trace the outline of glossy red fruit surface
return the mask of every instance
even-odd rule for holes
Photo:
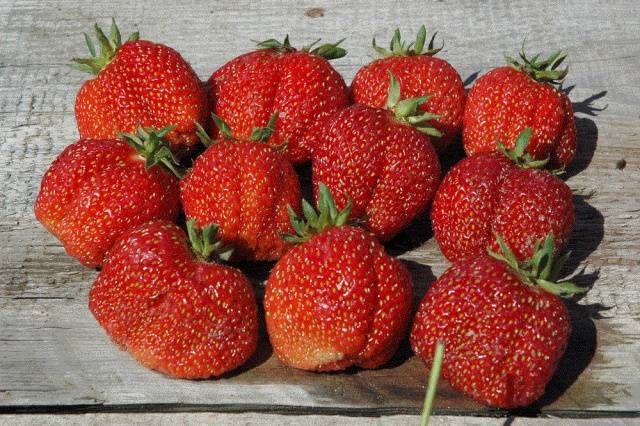
[[[445,351],[442,374],[453,388],[466,394],[483,404],[503,408],[512,408],[529,405],[541,397],[565,349],[571,329],[568,310],[560,298],[537,287],[524,283],[520,275],[505,263],[485,254],[453,265],[431,286],[421,302],[413,323],[410,339],[414,351],[430,367],[436,342],[444,341]]]
[[[175,220],[180,210],[178,179],[161,165],[146,167],[144,158],[132,147],[120,140],[101,140],[83,139],[67,147],[56,159],[42,178],[41,187],[35,205],[35,217],[54,235],[61,241],[68,254],[89,267],[101,266],[105,253],[119,236],[131,228],[153,219]]]
[[[338,207],[343,208],[350,199],[353,203],[351,217],[358,220],[381,241],[389,240],[405,227],[427,207],[440,181],[440,164],[436,153],[430,142],[431,138],[408,122],[417,112],[418,102],[415,98],[401,101],[389,110],[358,105],[354,105],[334,115],[319,133],[313,160],[313,180],[316,193],[320,182],[326,184],[335,196]],[[407,102],[414,102],[412,111],[404,111]],[[408,115],[403,117],[400,112]]]
[[[205,123],[209,112],[207,96],[203,85],[191,67],[178,52],[167,46],[149,41],[137,39],[137,32],[130,40],[120,45],[118,32],[118,41],[111,41],[115,47],[105,47],[101,41],[101,56],[74,60],[76,68],[96,74],[95,78],[87,81],[83,84],[76,98],[75,111],[80,138],[106,139],[114,138],[121,132],[133,132],[138,126],[161,128],[168,126],[176,126],[167,136],[173,151],[182,155],[198,142],[195,123]],[[96,31],[101,31],[96,25]]]
[[[267,143],[274,145],[287,144],[286,155],[294,163],[309,161],[314,144],[315,133],[332,114],[349,105],[348,89],[343,79],[327,60],[343,56],[347,53],[336,45],[325,45],[315,49],[299,50],[293,49],[287,39],[283,44],[272,40],[259,44],[260,50],[250,52],[233,59],[212,74],[208,82],[212,111],[229,125],[235,138],[247,140],[255,127],[263,126],[277,110],[279,114],[274,133]],[[329,46],[322,51],[323,46]]]
[[[301,191],[297,176],[292,166],[285,156],[268,145],[259,142],[226,140],[215,143],[196,159],[192,168],[180,183],[182,204],[187,218],[195,218],[199,227],[209,224],[219,224],[219,234],[222,240],[234,247],[233,260],[277,260],[292,246],[282,239],[282,234],[293,232],[286,207],[291,206],[296,212],[300,212]]]
[[[576,128],[571,103],[566,95],[550,83],[563,79],[567,70],[547,69],[566,56],[559,53],[555,55],[555,62],[525,62],[521,64],[514,61],[511,66],[496,68],[478,79],[473,85],[467,97],[463,122],[463,143],[467,155],[490,152],[496,150],[496,141],[500,141],[510,148],[519,133],[528,127],[533,129],[533,135],[527,150],[535,159],[551,158],[551,164],[555,167],[564,168],[570,164],[576,152]],[[530,61],[523,54],[523,61]]]
[[[256,350],[258,329],[257,306],[250,282],[240,271],[219,264],[198,262],[189,248],[184,232],[173,223],[159,220],[140,225],[121,237],[110,252],[108,258],[89,295],[89,309],[114,342],[126,350],[143,365],[174,377],[192,379],[219,376],[242,365]]]
[[[460,76],[450,63],[436,56],[440,49],[433,47],[433,38],[428,48],[416,50],[416,43],[406,47],[400,39],[399,30],[395,34],[389,50],[373,45],[383,57],[368,64],[359,69],[352,82],[351,93],[354,103],[362,104],[378,108],[384,108],[389,87],[388,73],[392,72],[398,79],[401,89],[401,99],[411,98],[419,96],[432,96],[421,107],[421,111],[429,111],[439,116],[438,120],[433,120],[429,123],[443,134],[441,138],[432,138],[432,142],[438,151],[443,151],[452,143],[462,127],[465,98],[465,90]],[[424,26],[419,30],[417,43],[421,40],[424,47],[426,30]]]
[[[554,234],[557,253],[568,240],[575,221],[575,212],[571,190],[562,180],[545,170],[519,167],[501,153],[495,152],[466,158],[456,164],[443,180],[435,195],[431,211],[431,217],[434,235],[443,254],[452,262],[471,258],[485,253],[488,247],[498,250],[495,234],[501,235],[521,261],[532,255],[536,243],[542,240],[550,233]]]

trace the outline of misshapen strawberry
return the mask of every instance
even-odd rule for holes
[[[507,57],[508,66],[494,69],[478,79],[469,92],[464,112],[463,129],[463,141],[465,150],[468,155],[496,151],[496,140],[504,141],[508,148],[512,148],[517,135],[527,127],[532,128],[533,135],[527,149],[534,159],[539,160],[550,158],[550,164],[561,169],[569,165],[573,159],[576,151],[576,126],[571,103],[566,94],[554,87],[552,83],[559,82],[566,76],[568,69],[558,69],[566,57],[564,53],[558,51],[545,60],[538,60],[539,54],[530,59],[521,51],[520,56],[522,63]]]
[[[168,143],[161,138],[172,128],[166,128],[158,132],[139,128],[139,136],[128,135],[127,142],[115,139],[103,140],[83,139],[67,147],[52,164],[43,177],[40,190],[35,205],[35,216],[47,229],[61,241],[68,254],[89,267],[101,266],[105,253],[119,236],[133,227],[153,219],[163,219],[174,220],[180,212],[178,179],[166,167],[177,173]]]
[[[228,124],[233,131],[233,136],[244,141],[249,138],[254,128],[263,126],[275,112],[280,111],[274,132],[268,143],[274,145],[287,144],[286,155],[294,163],[309,161],[315,133],[328,117],[349,104],[348,90],[344,80],[327,61],[346,55],[346,51],[335,44],[328,44],[313,48],[313,44],[298,51],[291,46],[287,37],[282,43],[272,39],[259,43],[258,50],[244,54],[230,61],[213,73],[208,82],[213,112]]]
[[[440,133],[424,122],[434,117],[431,113],[418,111],[418,107],[426,101],[427,97],[412,98],[400,101],[399,83],[392,75],[386,109],[374,108],[361,105],[354,105],[335,114],[319,132],[313,159],[313,180],[317,195],[318,183],[323,182],[331,189],[340,208],[344,207],[350,198],[353,202],[352,217],[363,221],[365,228],[372,232],[379,240],[385,241],[393,237],[426,208],[438,185],[441,171],[439,160],[428,135],[436,135]]]
[[[341,370],[353,365],[365,368],[376,368],[389,360],[396,350],[400,341],[405,335],[412,304],[412,285],[409,273],[402,263],[386,254],[383,247],[366,230],[346,225],[350,206],[339,212],[326,186],[320,184],[319,214],[305,201],[303,205],[306,223],[292,212],[292,222],[298,235],[291,239],[299,244],[281,258],[272,271],[267,282],[264,303],[267,327],[274,351],[285,365],[312,371],[324,371]]]
[[[395,31],[389,50],[376,46],[374,38],[373,47],[383,57],[363,67],[356,73],[351,86],[351,94],[354,102],[382,109],[386,103],[389,84],[388,72],[392,72],[399,80],[401,91],[401,99],[423,96],[429,96],[429,99],[420,106],[420,111],[428,111],[438,116],[437,120],[430,121],[431,125],[442,133],[442,137],[433,139],[432,143],[440,152],[450,145],[461,128],[464,108],[465,94],[463,83],[457,71],[446,61],[435,56],[442,48],[434,48],[435,32],[425,51],[426,29],[423,25],[419,31],[415,42],[406,46],[401,40],[399,29]]]
[[[218,376],[243,364],[256,350],[258,329],[257,306],[250,282],[240,271],[219,264],[203,262],[216,250],[222,248],[214,240],[215,229],[209,226],[200,233],[191,221],[188,225],[193,248],[198,256],[198,261],[188,246],[184,232],[173,223],[157,220],[141,225],[122,236],[110,251],[104,267],[92,287],[89,296],[89,309],[115,343],[127,350],[135,359],[145,366],[175,377],[192,379]]]
[[[198,142],[195,123],[205,123],[209,111],[206,92],[200,80],[187,62],[174,50],[164,45],[138,39],[139,35],[135,33],[123,44],[117,27],[113,21],[109,39],[96,24],[95,29],[100,51],[98,55],[90,38],[85,33],[85,38],[91,54],[90,58],[74,59],[72,65],[77,69],[95,74],[95,78],[84,83],[76,98],[75,110],[80,138],[106,139],[116,137],[119,132],[133,132],[137,126],[161,128],[168,126],[176,126],[167,136],[173,151],[179,154],[186,153],[190,147]]]
[[[544,166],[546,162],[535,160],[525,151],[531,135],[531,129],[525,129],[516,140],[514,150],[509,150],[499,143],[502,151],[475,155],[464,159],[455,165],[445,177],[434,197],[431,214],[434,235],[443,254],[451,261],[459,261],[483,254],[489,246],[497,250],[496,233],[502,235],[519,260],[530,258],[536,244],[551,232],[555,237],[556,252],[568,241],[575,219],[575,212],[570,188],[561,180],[547,171],[535,168]]]
[[[187,218],[194,218],[201,227],[211,223],[219,226],[220,239],[234,247],[233,260],[277,260],[292,246],[281,238],[281,234],[293,232],[286,207],[291,206],[296,212],[300,212],[301,193],[297,176],[292,166],[283,154],[263,142],[271,136],[277,117],[275,113],[266,128],[255,128],[249,141],[233,140],[230,128],[219,117],[213,116],[223,138],[214,142],[203,133],[203,139],[209,148],[196,159],[192,168],[180,183],[182,204]]]
[[[443,377],[456,389],[487,405],[503,408],[512,408],[529,405],[541,397],[566,347],[571,328],[568,310],[558,295],[568,296],[585,290],[567,282],[555,283],[560,265],[553,266],[554,237],[547,237],[543,245],[539,245],[532,259],[521,264],[505,244],[501,244],[502,254],[482,255],[456,263],[445,272],[428,290],[421,302],[414,320],[410,337],[412,348],[427,365],[431,365],[436,342],[443,341],[446,349],[442,366]]]

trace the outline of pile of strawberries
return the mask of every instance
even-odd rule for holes
[[[484,404],[507,408],[528,405],[541,396],[564,351],[571,328],[566,307],[560,298],[582,290],[568,282],[557,282],[560,265],[553,263],[571,233],[575,216],[571,190],[554,172],[570,165],[576,150],[576,129],[570,100],[555,86],[567,73],[560,66],[566,56],[559,52],[546,59],[522,55],[480,77],[467,94],[457,70],[436,55],[439,51],[422,26],[414,42],[406,44],[397,30],[388,49],[373,45],[382,57],[359,69],[350,88],[328,61],[347,54],[338,43],[293,48],[289,41],[267,40],[221,67],[204,84],[178,52],[164,45],[142,40],[135,33],[124,43],[114,22],[108,36],[95,26],[99,50],[85,34],[91,57],[73,60],[76,68],[96,75],[79,89],[75,109],[80,140],[66,147],[44,175],[35,206],[36,217],[63,245],[69,255],[100,272],[89,293],[89,309],[114,342],[145,366],[175,377],[194,379],[218,376],[245,363],[258,347],[259,311],[251,282],[231,264],[276,260],[265,287],[264,310],[268,335],[276,356],[287,366],[314,371],[380,367],[389,360],[408,333],[415,353],[431,367],[436,346],[445,345],[442,375],[454,387]],[[413,317],[413,279],[402,262],[387,254],[383,245],[425,212],[433,200],[430,211],[435,239],[452,266],[429,288]],[[467,156],[443,177],[440,162],[461,134]],[[296,167],[310,161],[315,207],[303,197]]]

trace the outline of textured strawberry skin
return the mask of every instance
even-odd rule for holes
[[[180,210],[178,182],[174,175],[159,166],[154,166],[147,170],[144,161],[131,146],[119,140],[100,140],[84,139],[67,147],[53,163],[43,177],[40,190],[35,205],[35,216],[47,229],[61,241],[67,253],[89,267],[101,266],[105,253],[119,236],[131,228],[153,219],[175,220]]]
[[[425,209],[439,184],[441,171],[438,157],[427,136],[410,126],[398,122],[390,111],[359,105],[354,105],[335,114],[319,133],[313,160],[313,182],[317,196],[318,184],[323,182],[331,190],[339,208],[343,208],[350,198],[353,203],[351,218],[363,220],[366,228],[382,241],[390,239],[406,226]]]
[[[293,248],[274,267],[267,282],[264,303],[267,327],[274,351],[285,365],[313,371],[339,370],[355,365],[365,368],[376,368],[390,359],[406,332],[412,305],[412,286],[410,274],[400,261],[387,255],[381,245],[367,231],[349,226],[342,226],[324,231],[306,242]]]
[[[528,405],[541,397],[565,349],[571,330],[568,312],[563,302],[558,297],[539,289],[523,284],[515,271],[505,264],[486,255],[454,264],[432,285],[420,303],[411,331],[410,339],[413,350],[429,367],[432,363],[435,344],[439,340],[444,342],[445,352],[441,375],[456,389],[470,396],[481,403],[502,408],[511,408]]]
[[[256,350],[258,329],[257,306],[250,282],[239,270],[213,263],[195,262],[183,231],[171,222],[158,220],[139,226],[121,237],[110,251],[104,267],[92,287],[89,296],[89,309],[114,342],[125,349],[144,366],[175,377],[192,379],[218,376],[243,364]]]
[[[187,218],[195,218],[199,227],[214,223],[220,226],[219,235],[222,240],[234,246],[234,260],[278,260],[291,246],[280,236],[294,232],[287,211],[288,204],[300,214],[301,192],[297,176],[290,162],[280,153],[273,150],[270,146],[256,142],[221,141],[211,146],[197,158],[192,169],[180,183],[182,204]]]
[[[566,167],[573,159],[576,149],[575,121],[571,104],[567,96],[549,84],[537,82],[522,72],[509,67],[501,67],[490,71],[475,82],[468,95],[465,107],[463,121],[463,145],[468,156],[479,153],[485,153],[497,150],[496,139],[512,149],[517,136],[527,127],[533,128],[533,135],[526,150],[536,159],[543,159],[550,156],[555,167]]]
[[[265,126],[275,111],[280,112],[273,134],[268,143],[274,145],[287,144],[286,155],[294,163],[309,161],[314,142],[315,134],[321,125],[335,112],[349,105],[348,89],[344,81],[327,60],[317,55],[304,52],[282,52],[266,49],[248,53],[235,58],[213,73],[208,82],[210,98],[214,113],[220,117],[228,124],[236,138],[246,140],[250,137],[253,128]]]
[[[93,79],[85,82],[77,95],[75,109],[80,138],[106,139],[116,137],[119,132],[133,132],[137,126],[160,128],[171,125],[178,126],[165,137],[170,141],[173,150],[178,153],[183,153],[198,142],[195,123],[206,123],[209,111],[206,92],[203,85],[189,64],[174,50],[164,45],[142,40],[123,44],[117,52],[113,60]]]
[[[545,170],[525,169],[517,166],[500,153],[490,153],[477,155],[463,159],[446,176],[435,194],[431,212],[431,217],[434,235],[444,256],[453,262],[471,258],[485,253],[488,247],[499,250],[495,234],[500,235],[520,260],[527,260],[533,253],[536,242],[541,241],[550,233],[554,235],[557,252],[563,247],[570,235],[575,219],[575,212],[570,188],[562,181]]]
[[[401,90],[401,99],[430,95],[433,97],[419,108],[440,115],[439,120],[433,120],[429,123],[444,134],[441,138],[432,138],[431,141],[438,150],[442,151],[451,144],[462,127],[465,98],[465,92],[463,83],[457,71],[446,61],[437,57],[426,55],[415,55],[413,56],[393,56],[376,60],[360,69],[354,77],[351,88],[351,95],[354,103],[362,104],[378,108],[384,108],[387,99],[389,84],[389,70],[393,73],[400,84]]]

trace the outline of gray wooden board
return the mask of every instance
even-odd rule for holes
[[[77,138],[73,110],[75,95],[86,76],[67,67],[69,57],[85,54],[81,35],[96,20],[104,25],[115,15],[124,34],[140,28],[143,37],[171,45],[182,53],[204,80],[222,63],[253,47],[250,41],[289,34],[297,46],[321,37],[328,41],[347,36],[348,56],[333,63],[349,82],[359,66],[371,60],[370,37],[388,40],[397,25],[410,37],[424,21],[447,40],[442,54],[468,80],[502,62],[502,52],[515,53],[524,37],[530,50],[568,48],[571,72],[564,86],[575,86],[570,95],[576,107],[580,148],[577,161],[568,174],[568,183],[576,194],[577,224],[570,244],[574,252],[569,271],[586,268],[583,282],[594,286],[572,309],[575,332],[557,375],[539,406],[544,413],[572,416],[638,415],[640,411],[640,290],[640,200],[640,76],[640,4],[634,1],[491,2],[455,1],[396,2],[389,0],[350,2],[266,2],[118,1],[111,2],[4,0],[0,4],[0,352],[0,411],[109,411],[180,410],[261,411],[364,414],[417,413],[422,401],[427,370],[405,348],[386,369],[319,375],[283,368],[265,345],[245,368],[218,381],[176,381],[143,368],[111,343],[86,309],[87,292],[96,274],[66,256],[63,249],[34,219],[32,208],[42,174],[58,153]],[[389,245],[389,249],[406,261],[414,275],[418,296],[448,266],[430,235],[427,223],[422,219]],[[442,385],[436,404],[440,413],[497,415]],[[257,267],[250,272],[258,288],[268,269]],[[623,158],[627,164],[622,171],[615,166]]]

